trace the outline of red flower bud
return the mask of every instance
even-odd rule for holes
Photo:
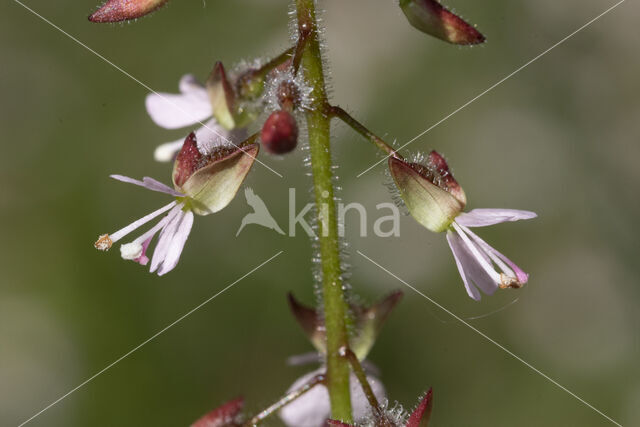
[[[298,127],[295,119],[292,114],[286,111],[276,111],[269,116],[263,125],[261,132],[261,139],[265,149],[272,154],[285,154],[291,152],[297,146],[298,131]]]
[[[412,26],[423,32],[453,44],[465,45],[482,44],[485,40],[484,36],[472,26],[459,17],[448,10],[435,0],[400,0],[400,6]]]
[[[191,427],[233,427],[241,425],[237,417],[242,409],[244,402],[243,398],[239,397],[224,404],[205,415],[193,423]]]
[[[88,18],[92,22],[100,23],[111,22],[116,22],[138,18],[154,11],[164,5],[169,0],[109,0]]]
[[[418,405],[410,416],[407,422],[406,427],[427,427],[429,422],[432,410],[433,402],[433,393],[431,387],[426,394],[422,399]]]

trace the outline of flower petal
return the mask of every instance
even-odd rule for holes
[[[520,220],[531,219],[537,217],[536,213],[530,211],[509,209],[474,209],[469,212],[458,215],[455,220],[458,224],[469,227],[476,227],[487,226],[505,222],[510,222]]]
[[[172,239],[166,256],[158,270],[158,275],[161,276],[169,272],[177,265],[192,227],[194,219],[194,215],[191,211],[187,211],[184,215]]]
[[[145,102],[148,113],[154,122],[158,125],[165,128],[172,129],[180,128],[200,122],[206,119],[212,115],[212,110],[208,94],[205,88],[195,83],[195,79],[190,76],[184,76],[180,83],[181,94],[177,94],[161,93],[155,92],[148,95]]]
[[[321,427],[325,425],[326,420],[330,418],[331,412],[329,397],[326,387],[320,384],[312,388],[301,396],[280,410],[279,415],[282,420],[287,426],[298,427]],[[371,411],[370,406],[355,375],[351,373],[350,382],[353,416],[356,421],[367,417]],[[366,376],[378,401],[383,401],[386,397],[386,392],[380,380],[370,374]],[[326,369],[322,368],[311,372],[301,377],[290,387],[289,391],[295,390],[307,383],[316,375],[323,373]]]
[[[128,177],[120,175],[114,174],[115,175],[110,175],[110,177],[119,181],[129,183],[143,187],[153,191],[161,192],[167,194],[178,197],[183,197],[183,194],[152,178],[148,177],[143,177],[143,180],[141,181]]]
[[[502,266],[499,265],[499,261],[495,259],[492,260],[500,266],[505,273],[511,275],[513,272],[520,285],[523,285],[527,283],[529,276],[529,274],[525,272],[513,262],[482,239],[474,233],[467,229],[468,234],[481,249],[483,251],[494,255],[508,265],[512,270],[510,271]]]
[[[464,252],[464,244],[459,236],[455,233],[448,230],[446,234],[448,243],[452,251],[457,268],[462,279],[468,294],[471,298],[478,301],[482,298],[477,288],[468,280],[467,275],[463,266],[463,260],[467,259]]]
[[[168,252],[173,237],[182,218],[183,211],[182,210],[182,203],[172,209],[167,215],[167,223],[163,228],[161,232],[151,260],[150,272],[155,272],[164,260]]]

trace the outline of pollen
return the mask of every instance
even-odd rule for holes
[[[501,272],[500,277],[500,283],[499,285],[500,289],[506,289],[510,288],[515,289],[521,288],[523,285],[523,283],[519,282],[516,278],[509,276]]]
[[[108,234],[104,234],[99,236],[98,240],[94,243],[94,247],[99,250],[104,251],[106,251],[110,249],[113,243],[113,242]]]

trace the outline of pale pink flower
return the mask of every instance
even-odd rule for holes
[[[221,126],[213,116],[213,110],[209,94],[206,87],[198,82],[193,75],[187,74],[180,79],[179,86],[180,94],[161,93],[155,92],[146,96],[146,108],[149,115],[156,124],[167,129],[176,129],[199,125],[195,132],[195,136],[198,142],[200,151],[205,154],[217,146],[233,144],[238,141],[242,141],[246,136],[246,130],[242,128],[235,129],[230,131]],[[184,137],[178,140],[161,144],[155,150],[154,155],[155,161],[167,162],[172,160],[183,145]]]
[[[165,274],[172,270],[177,264],[193,225],[194,215],[190,209],[185,208],[185,204],[178,199],[120,229],[114,233],[102,235],[95,244],[96,249],[107,250],[115,243],[142,226],[165,213],[163,218],[147,231],[132,241],[121,245],[120,249],[122,258],[136,262],[142,265],[147,265],[149,259],[146,253],[153,238],[159,233],[159,237],[151,259],[150,272],[155,272],[159,275]],[[164,193],[177,198],[185,197],[185,195],[152,178],[146,177],[141,181],[120,175],[110,175],[116,180],[141,186],[150,190]]]
[[[470,230],[470,227],[481,227],[506,222],[535,218],[537,215],[533,212],[521,210],[503,209],[474,209],[467,213],[463,212],[456,216],[450,227],[446,232],[447,240],[454,256],[456,264],[469,296],[476,300],[481,300],[479,289],[490,296],[499,288],[518,288],[523,286],[528,280],[529,275],[509,259],[492,247]]]

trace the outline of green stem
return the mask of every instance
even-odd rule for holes
[[[318,234],[322,271],[322,289],[327,345],[327,375],[326,384],[330,397],[332,417],[345,422],[352,422],[350,391],[349,381],[350,373],[349,362],[340,355],[340,348],[348,348],[348,311],[343,286],[340,256],[340,246],[337,225],[330,146],[330,118],[324,113],[327,99],[314,0],[296,0],[299,35],[308,35],[302,54],[302,66],[306,81],[312,88],[312,105],[305,113],[307,122],[311,159],[315,200],[318,213]]]
[[[328,109],[328,113],[333,117],[338,118],[348,125],[362,136],[369,140],[379,148],[389,154],[401,159],[402,157],[388,144],[384,140],[373,133],[351,116],[350,114],[340,107],[336,106],[330,106]]]

